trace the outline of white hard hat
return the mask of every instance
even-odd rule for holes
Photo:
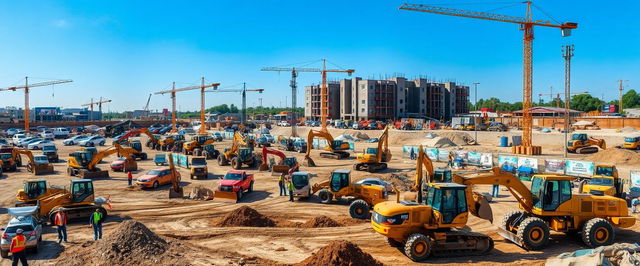
[[[24,232],[22,228],[21,230],[20,228],[16,230],[17,235],[18,234],[22,234]]]

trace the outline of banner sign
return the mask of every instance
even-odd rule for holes
[[[630,175],[630,179],[631,183],[630,188],[636,188],[640,187],[640,171],[631,171]]]
[[[468,153],[467,151],[463,151],[459,150],[454,152],[454,158],[459,159],[461,159],[466,162],[468,158],[467,159]]]
[[[488,167],[493,167],[493,155],[490,153],[482,153],[481,156],[481,166]]]
[[[426,155],[433,161],[438,161],[438,158],[439,150],[435,148],[426,148]]]
[[[468,152],[467,154],[468,164],[473,165],[481,165],[481,162],[482,154],[478,152]]]
[[[565,164],[565,170],[567,175],[586,176],[592,176],[594,172],[595,165],[594,162],[580,161],[567,160]]]
[[[558,159],[546,159],[544,160],[545,168],[545,172],[550,173],[564,174],[565,172],[565,164],[564,160]]]
[[[516,173],[515,172],[517,168],[518,158],[514,156],[498,155],[498,164],[501,169],[514,173]]]
[[[417,159],[418,153],[418,147],[416,146],[403,146],[402,148],[403,158],[410,158],[411,151],[413,150],[414,153]]]
[[[450,152],[449,150],[444,150],[440,149],[439,151],[438,149],[438,161],[447,162],[448,162],[449,158]]]
[[[532,169],[536,172],[537,172],[538,168],[538,160],[535,158],[522,157],[518,157],[518,168],[524,167]]]

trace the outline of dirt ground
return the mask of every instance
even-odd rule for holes
[[[104,232],[108,233],[124,220],[134,219],[140,221],[150,229],[170,242],[177,241],[187,244],[185,262],[197,265],[225,265],[236,263],[239,257],[256,257],[284,264],[301,262],[314,252],[334,240],[349,240],[381,262],[388,265],[415,265],[400,250],[388,246],[385,238],[373,231],[368,221],[337,227],[313,228],[289,227],[212,227],[212,221],[241,206],[248,206],[273,219],[303,223],[318,216],[324,215],[337,220],[348,216],[348,205],[332,204],[320,204],[316,196],[308,200],[289,202],[287,197],[279,196],[276,176],[250,168],[256,179],[254,192],[246,194],[241,203],[210,201],[195,201],[184,199],[168,199],[168,185],[155,190],[142,190],[138,188],[127,188],[126,173],[110,172],[110,178],[94,180],[96,197],[110,197],[113,206],[104,225]],[[484,220],[471,216],[468,226],[471,230],[491,236],[495,242],[495,249],[488,255],[476,257],[436,258],[429,259],[426,263],[439,264],[491,264],[542,265],[547,257],[569,251],[586,248],[579,239],[568,237],[563,234],[553,234],[549,246],[542,251],[528,252],[497,235],[496,226]],[[40,253],[28,255],[32,265],[55,265],[59,256],[65,256],[65,248],[86,245],[92,241],[93,233],[86,220],[72,222],[68,229],[70,243],[58,244],[56,230],[46,225]],[[420,144],[426,132],[400,131],[392,130],[390,140],[393,157],[388,169],[382,173],[352,172],[352,180],[373,176],[387,177],[396,172],[403,172],[412,177],[415,163],[401,158],[401,145]],[[14,205],[16,191],[22,187],[22,182],[33,177],[24,167],[18,172],[6,172],[0,179],[0,187],[5,188],[0,196],[0,224],[5,225],[9,219],[6,209]],[[320,159],[315,149],[311,154],[318,166],[314,168],[301,167],[314,175],[311,184],[325,180],[333,169],[352,169],[354,158],[342,160]],[[220,167],[213,159],[208,163],[210,174],[208,180],[189,180],[188,170],[180,169],[185,193],[189,192],[191,186],[200,185],[213,189],[217,186],[219,178],[231,168],[227,166]],[[562,158],[563,135],[558,133],[534,133],[534,144],[543,146],[544,157]],[[470,150],[507,153],[509,149],[497,147],[498,137],[514,135],[519,132],[498,133],[478,132],[480,146],[463,147]],[[517,201],[506,191],[502,191],[502,196],[494,200],[492,207],[496,224],[506,212],[517,208]],[[66,161],[61,161],[55,164],[56,174],[39,176],[47,179],[50,185],[68,186],[70,178],[66,173]],[[616,242],[636,242],[639,236],[640,223],[631,228],[616,231]],[[621,144],[623,134],[602,130],[587,132],[592,136],[605,138],[609,147]],[[156,167],[151,160],[138,161],[139,170],[134,173],[134,178]],[[61,141],[56,141],[61,159],[79,147],[62,145]],[[639,169],[640,165],[617,165],[623,177],[628,178],[630,169]],[[230,146],[229,140],[216,144],[217,150]],[[277,134],[289,133],[289,128],[278,128],[271,133]],[[111,155],[99,167],[108,169],[108,163],[116,157]],[[364,131],[371,137],[377,137],[381,131]],[[285,152],[303,161],[304,154]],[[360,151],[369,144],[356,143],[356,151]],[[145,148],[151,159],[156,152]],[[299,133],[305,137],[307,129],[301,127]],[[334,137],[346,130],[334,130]],[[489,186],[480,186],[481,190],[489,192]],[[1,265],[9,265],[10,261],[4,258]],[[570,155],[573,159],[583,158],[583,155]]]

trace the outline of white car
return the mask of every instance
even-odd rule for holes
[[[75,145],[79,144],[80,141],[88,139],[89,137],[81,135],[77,135],[70,138],[65,139],[63,142],[63,144],[67,146],[71,145]]]
[[[27,148],[27,145],[33,142],[35,142],[41,140],[43,140],[42,139],[35,137],[28,137],[20,140],[16,145],[16,146],[24,148]]]
[[[37,164],[49,164],[49,161],[47,156],[45,155],[34,155],[34,163]]]
[[[92,136],[88,138],[80,141],[79,140],[78,145],[87,147],[98,146],[104,146],[106,142],[106,140],[104,137],[100,136]]]
[[[44,131],[39,134],[41,138],[48,140],[52,140],[54,139],[54,135],[53,132],[49,131]]]
[[[392,192],[394,191],[393,186],[391,183],[385,181],[378,178],[367,178],[359,180],[356,183],[358,184],[371,185],[379,186],[385,189],[386,192]]]
[[[25,134],[14,134],[12,138],[12,141],[14,146],[18,146],[19,142],[23,139],[27,138],[27,135]]]
[[[52,130],[54,131],[53,132],[54,138],[66,138],[69,136],[70,132],[67,128],[56,128]]]
[[[291,126],[289,122],[285,121],[280,121],[278,124],[278,126],[287,127]]]
[[[42,141],[38,141],[31,143],[28,144],[27,147],[30,150],[43,149],[44,146],[53,146],[55,145],[53,141],[49,140],[40,140]]]

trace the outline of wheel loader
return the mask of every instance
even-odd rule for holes
[[[321,203],[328,204],[334,201],[332,199],[340,200],[343,198],[351,198],[355,199],[350,204],[349,209],[349,213],[351,217],[359,219],[367,219],[373,206],[379,203],[386,201],[388,196],[386,190],[382,187],[373,185],[357,184],[351,183],[350,170],[339,169],[331,172],[329,180],[319,183],[314,184],[311,189],[311,194],[318,193]]]
[[[366,152],[356,154],[356,162],[353,166],[355,170],[361,171],[365,170],[371,173],[381,170],[387,169],[387,164],[391,159],[392,155],[388,147],[388,126],[378,139],[378,143],[376,148],[370,147],[366,149]]]
[[[624,193],[624,184],[623,179],[619,178],[617,169],[615,165],[595,165],[595,175],[584,179],[580,184],[578,192],[596,195],[605,195],[617,197],[622,199],[626,199],[626,193]]]
[[[606,143],[604,139],[599,139],[591,137],[584,133],[575,133],[571,135],[571,140],[568,141],[567,147],[567,151],[571,153],[584,154],[590,153],[594,153],[598,152],[598,146],[602,149],[606,149]]]
[[[40,199],[50,196],[50,195],[63,193],[65,190],[60,187],[53,187],[55,186],[48,187],[46,179],[40,179],[36,180],[26,180],[24,183],[23,189],[19,190],[16,196],[16,200],[15,207],[30,206],[35,206]]]
[[[132,157],[136,150],[129,147],[123,147],[116,143],[112,146],[99,152],[92,156],[90,153],[84,151],[71,153],[68,162],[67,173],[71,176],[77,176],[81,178],[108,178],[109,174],[107,170],[102,170],[96,166],[103,158],[116,153],[127,158],[124,168],[137,170],[137,163]]]
[[[44,155],[40,155],[34,156],[30,150],[14,148],[12,151],[12,155],[15,161],[22,161],[22,159],[17,157],[24,155],[28,158],[27,170],[35,175],[53,173],[54,169],[53,165],[49,163],[48,158]]]
[[[97,208],[103,215],[106,219],[107,213],[106,209],[101,205],[105,204],[109,204],[109,200],[104,198],[95,198],[94,193],[94,187],[91,179],[76,179],[70,181],[69,189],[64,189],[60,192],[41,197],[37,202],[40,218],[43,220],[48,221],[52,224],[56,213],[60,211],[65,211],[69,220],[77,218],[88,218]]]
[[[333,136],[327,131],[323,130],[318,131],[310,129],[308,135],[307,140],[307,144],[306,153],[304,161],[305,166],[311,167],[315,167],[316,165],[312,158],[310,156],[313,144],[313,140],[315,137],[324,138],[327,142],[327,147],[325,147],[326,152],[321,152],[320,157],[324,158],[339,159],[349,158],[350,154],[348,151],[350,148],[350,144],[341,140],[334,140]]]
[[[218,157],[218,165],[223,166],[230,164],[235,169],[240,169],[243,163],[250,167],[254,167],[258,165],[260,161],[259,157],[253,153],[253,142],[244,138],[241,134],[236,131],[234,134],[234,138],[231,147],[224,150]]]
[[[212,136],[208,135],[195,135],[197,136],[193,136],[191,141],[187,141],[183,143],[183,151],[185,155],[193,155],[202,156],[204,148],[205,145],[209,145],[214,144],[215,140]]]

